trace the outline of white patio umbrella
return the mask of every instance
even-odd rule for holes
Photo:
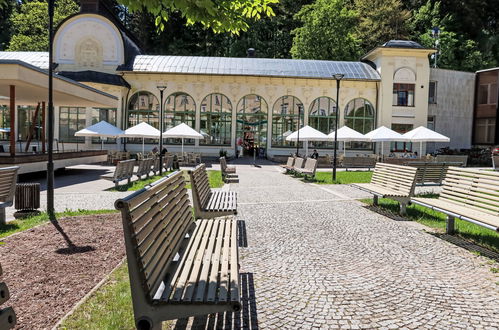
[[[182,141],[182,153],[183,155],[184,139],[203,139],[204,137],[202,134],[196,131],[186,124],[185,123],[181,123],[181,124],[169,129],[163,133],[163,137],[166,138],[180,138]]]
[[[122,137],[135,138],[142,138],[143,143],[142,144],[142,153],[144,153],[144,139],[147,138],[159,139],[160,135],[160,131],[152,126],[144,122],[141,122],[141,123],[132,127],[127,129],[121,136]]]
[[[308,154],[308,141],[330,141],[331,139],[325,134],[307,125],[290,134],[286,137],[286,141],[290,141],[297,142],[298,140],[305,142],[305,154]]]
[[[366,141],[370,141],[370,139],[369,138],[353,129],[346,126],[344,126],[339,129],[338,128],[337,137],[337,141],[341,141],[343,142],[343,146],[344,156],[346,153],[346,142],[350,142],[355,141],[359,142]],[[334,131],[327,135],[330,138],[334,141],[335,131]]]
[[[408,139],[404,137],[400,134],[384,126],[382,126],[378,128],[366,134],[365,133],[365,137],[369,138],[370,141],[375,142],[381,142],[381,155],[383,155],[383,149],[385,140],[391,142],[395,141],[402,142],[409,141]]]
[[[450,138],[447,137],[423,126],[420,126],[402,135],[407,139],[412,142],[420,142],[420,158],[422,155],[422,142],[450,142]]]
[[[92,137],[97,137],[101,138],[101,149],[103,149],[104,138],[116,138],[120,136],[124,133],[122,130],[111,124],[105,121],[100,121],[100,122],[78,131],[74,134],[75,136]]]

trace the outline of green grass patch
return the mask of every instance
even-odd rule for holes
[[[167,172],[164,172],[162,176],[157,175],[155,176],[151,176],[146,179],[134,181],[129,184],[121,185],[106,190],[109,191],[118,191],[122,192],[131,191],[137,191],[171,173],[171,171]],[[221,171],[215,170],[207,170],[209,180],[211,188],[218,188],[222,187],[224,183],[222,177]],[[183,174],[186,181],[186,185],[187,189],[191,189],[190,180],[188,173],[184,169]]]
[[[477,244],[485,247],[496,252],[499,252],[499,234],[491,230],[463,220],[455,219],[455,225],[456,235],[460,236],[465,239],[471,240]],[[429,227],[445,230],[447,216],[444,214],[419,205],[413,204],[407,207],[407,213],[406,217],[411,220],[418,222]],[[399,204],[395,200],[379,198],[379,207],[390,211],[395,214],[398,214],[399,210]],[[362,201],[372,206],[372,199],[364,199]],[[423,195],[422,197],[435,198],[439,195]]]
[[[69,316],[58,329],[135,329],[128,273],[127,265],[125,262],[111,274],[108,281],[102,286],[70,316]]]
[[[48,222],[49,218],[48,214],[44,212],[39,215],[17,220],[11,221],[6,224],[0,224],[0,238],[4,238],[17,232],[20,232],[34,227],[41,224]],[[80,210],[67,210],[63,212],[55,213],[57,218],[72,216],[114,213],[119,212],[115,210]]]
[[[317,172],[315,177],[316,183],[321,184],[340,184],[363,183],[370,183],[372,175],[372,171],[339,171],[336,174],[336,179],[334,182],[332,179],[332,172]]]

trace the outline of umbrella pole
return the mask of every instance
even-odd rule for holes
[[[101,137],[101,150],[103,150],[103,147],[104,141]]]
[[[144,154],[144,137],[143,139],[142,152],[143,156]]]
[[[342,141],[344,142],[343,145],[344,157],[346,157],[346,141]]]
[[[183,158],[184,150],[184,140],[182,137],[182,149],[181,150],[182,156]]]
[[[420,152],[419,157],[422,157],[422,143],[423,143],[421,140],[420,145]]]
[[[384,147],[384,143],[382,140],[381,145],[381,158],[382,162],[384,159],[384,155],[383,153],[384,149],[383,151]]]

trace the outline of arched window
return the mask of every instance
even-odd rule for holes
[[[236,141],[244,148],[243,152],[253,155],[252,151],[255,146],[262,148],[266,148],[267,142],[267,132],[268,122],[267,118],[268,110],[268,104],[261,96],[254,94],[249,94],[240,99],[237,105],[237,110],[236,121],[237,125],[236,136]]]
[[[182,123],[186,124],[192,128],[195,128],[196,106],[194,99],[188,94],[181,92],[177,92],[170,95],[166,98],[164,109],[164,129],[165,131]],[[167,144],[181,144],[181,139],[167,139]],[[183,144],[194,144],[194,139],[185,139]]]
[[[144,91],[139,91],[133,95],[130,99],[128,107],[128,128],[136,125],[142,122],[146,122],[152,126],[159,129],[159,103],[156,97],[152,93]]]
[[[208,145],[231,145],[232,111],[232,105],[230,100],[225,95],[217,93],[213,93],[205,97],[201,102],[200,125],[200,133],[206,137],[201,142],[201,144]]]
[[[357,98],[350,101],[347,105],[345,109],[345,125],[363,134],[366,134],[374,129],[375,112],[374,108],[370,102],[362,98]],[[353,149],[372,149],[372,144],[367,142],[351,142],[348,148]]]
[[[274,104],[272,112],[272,147],[281,147],[292,146],[292,143],[285,140],[288,135],[297,130],[299,126],[303,126],[303,104],[299,99],[293,96],[281,96]]]
[[[332,99],[328,97],[320,97],[315,99],[312,103],[310,107],[309,116],[309,126],[318,130],[327,135],[328,134],[335,130],[335,123],[337,110],[336,109],[336,102]],[[334,143],[330,142],[313,142],[313,147],[320,148],[334,148]]]

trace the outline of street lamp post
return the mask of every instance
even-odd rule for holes
[[[337,134],[338,128],[339,106],[339,96],[340,82],[341,80],[344,76],[344,74],[336,74],[332,76],[335,78],[336,82],[336,88],[337,92],[336,97],[336,107],[335,124],[334,145],[333,169],[333,183],[336,179],[337,157]]]
[[[54,6],[54,0],[48,0],[49,32],[49,71],[48,94],[48,152],[47,175],[47,210],[50,220],[55,220],[54,197],[54,175],[53,152],[54,128],[54,118],[53,95],[53,28]]]
[[[299,149],[300,135],[299,130],[300,132],[301,118],[301,105],[298,105],[298,123],[297,140],[297,144],[296,157],[299,157]]]
[[[163,117],[163,100],[164,90],[168,87],[165,85],[159,85],[161,86],[157,86],[157,88],[160,92],[160,134],[159,155],[159,173],[160,177],[162,175],[163,163],[163,152],[162,154],[163,146],[163,122],[164,124]]]

